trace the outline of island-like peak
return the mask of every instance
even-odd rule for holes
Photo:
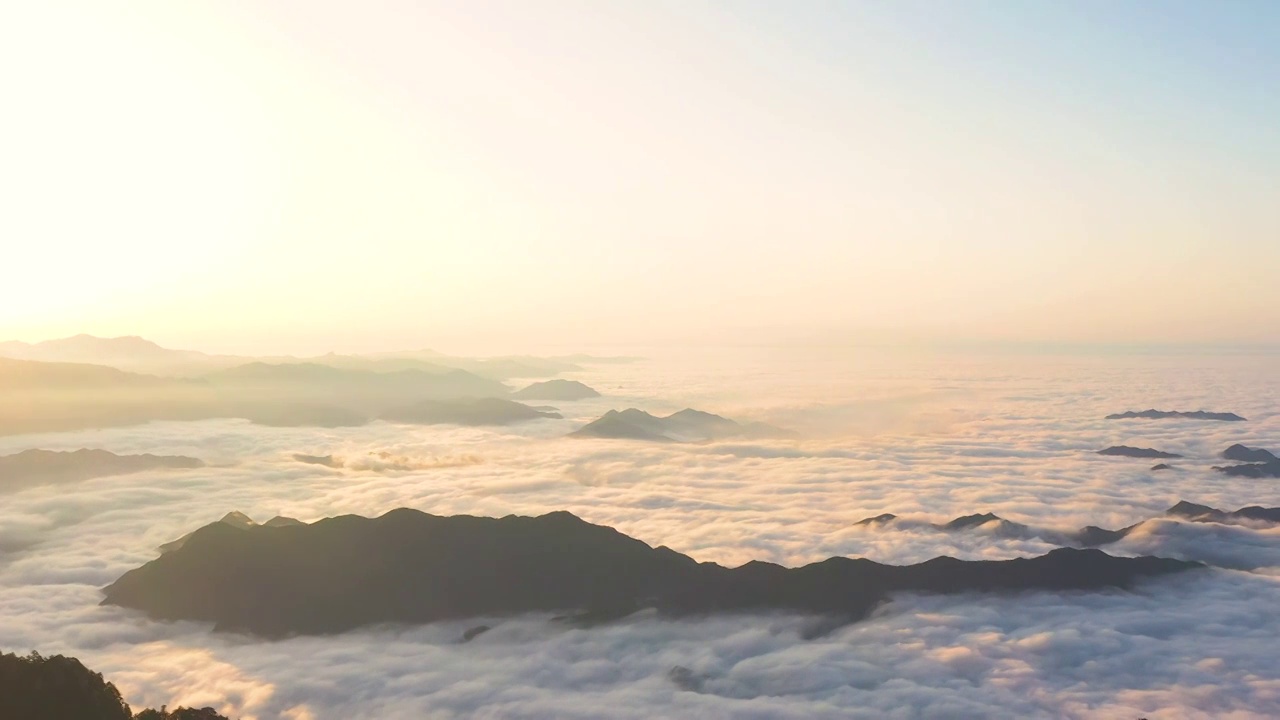
[[[1153,458],[1158,459],[1179,458],[1183,456],[1175,453],[1166,452],[1150,448],[1142,448],[1122,445],[1120,446],[1112,446],[1096,452],[1100,455],[1117,456],[1139,458]]]
[[[1217,421],[1244,421],[1247,419],[1231,412],[1211,412],[1202,410],[1192,411],[1165,411],[1153,409],[1142,411],[1129,411],[1107,415],[1105,419],[1175,419],[1173,418]]]
[[[124,575],[105,589],[105,603],[140,609],[156,619],[210,621],[218,628],[269,636],[338,632],[366,625],[423,622],[533,612],[566,613],[592,625],[648,607],[670,614],[752,610],[782,610],[833,615],[846,621],[859,619],[896,591],[935,593],[1126,587],[1143,577],[1199,567],[1196,563],[1154,558],[1118,558],[1095,551],[1062,549],[1037,558],[974,562],[946,559],[902,567],[840,557],[794,569],[757,561],[734,569],[703,563],[664,547],[655,548],[608,527],[592,524],[564,511],[536,517],[442,517],[403,508],[375,518],[344,516],[288,527],[214,523],[191,533],[179,547]]]
[[[594,389],[578,381],[563,379],[553,379],[534,383],[514,393],[512,397],[523,400],[560,401],[559,402],[580,400],[599,397],[600,393]]]
[[[704,411],[686,408],[664,417],[656,416],[636,408],[629,408],[621,411],[613,410],[570,434],[577,437],[586,437],[659,441],[694,442],[738,438],[781,437],[791,436],[790,432],[762,423],[741,423],[725,417]]]
[[[1238,443],[1232,445],[1221,453],[1222,458],[1244,463],[1266,463],[1280,461],[1278,457],[1268,450],[1259,448],[1250,448]]]

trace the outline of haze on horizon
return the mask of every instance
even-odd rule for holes
[[[1280,139],[1274,78],[1280,75],[1280,5],[1262,2],[1072,3],[585,3],[91,2],[16,3],[0,12],[0,68],[7,109],[0,134],[7,268],[0,290],[0,339],[35,341],[81,333],[144,336],[168,347],[260,354],[405,349],[711,342],[977,341],[1077,343],[1280,344]]]

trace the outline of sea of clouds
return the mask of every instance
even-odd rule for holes
[[[207,468],[108,477],[0,496],[0,650],[72,654],[116,683],[132,705],[211,705],[240,718],[597,717],[898,717],[1247,718],[1280,716],[1280,529],[1159,520],[1106,551],[1196,559],[1215,567],[1143,583],[1132,592],[897,598],[865,621],[815,634],[820,619],[775,614],[671,620],[642,615],[593,629],[571,628],[542,617],[492,619],[269,642],[212,632],[200,623],[151,623],[134,612],[99,605],[101,587],[157,555],[156,547],[237,509],[262,522],[279,513],[307,521],[338,514],[376,515],[404,505],[437,514],[533,514],[562,509],[654,544],[729,565],[757,559],[795,565],[841,554],[903,564],[941,555],[990,560],[1044,553],[1054,545],[1038,536],[1005,537],[990,527],[945,533],[930,524],[984,511],[1039,529],[1066,531],[1089,525],[1116,528],[1157,516],[1181,498],[1228,510],[1251,504],[1280,505],[1280,481],[1227,477],[1210,469],[1232,442],[1280,451],[1280,365],[1274,357],[954,357],[766,354],[746,351],[596,366],[576,376],[604,393],[602,398],[559,405],[566,418],[493,429],[374,424],[340,429],[258,427],[242,421],[208,421],[0,438],[0,455],[35,448],[191,455],[206,460]],[[801,439],[681,445],[563,438],[565,434],[608,409],[632,406],[665,413],[687,406],[798,430]],[[1238,412],[1246,423],[1103,420],[1107,413],[1150,408]],[[1093,451],[1120,443],[1181,453],[1174,470],[1151,472],[1152,460],[1097,456]],[[891,527],[856,526],[856,520],[888,512],[905,518]],[[334,455],[341,469],[297,462],[297,454]],[[462,632],[481,621],[495,629],[463,645]]]

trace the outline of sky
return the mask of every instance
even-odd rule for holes
[[[0,189],[4,268],[0,283],[0,337],[33,341],[78,333],[144,335],[170,346],[257,353],[664,343],[965,341],[976,342],[1280,344],[1280,92],[1280,6],[1270,2],[467,2],[115,2],[49,0],[0,8]]]

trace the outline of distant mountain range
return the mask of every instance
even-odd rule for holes
[[[762,423],[752,423],[742,424],[721,416],[693,409],[685,409],[664,417],[659,417],[635,408],[629,408],[621,411],[613,410],[570,434],[576,437],[640,440],[658,442],[691,442],[738,438],[785,437],[794,435],[788,431]]]
[[[1221,453],[1222,458],[1239,461],[1243,464],[1228,466],[1216,466],[1212,469],[1229,476],[1253,478],[1280,478],[1280,458],[1266,449],[1250,448],[1241,444],[1234,444]],[[1097,452],[1097,454],[1138,458],[1181,458],[1181,455],[1152,449],[1127,446],[1113,446]],[[1152,471],[1170,469],[1170,465],[1162,463],[1151,467]]]
[[[1200,411],[1165,411],[1150,409],[1143,411],[1129,411],[1107,415],[1105,419],[1111,420],[1120,419],[1188,419],[1218,421],[1243,421],[1247,419],[1234,413]]]
[[[941,524],[929,524],[935,530],[951,532],[985,527],[998,536],[1012,538],[1036,538],[1056,544],[1093,548],[1117,542],[1128,536],[1147,521],[1140,522],[1120,529],[1111,530],[1094,526],[1087,526],[1071,532],[1034,528],[1024,524],[1003,519],[992,513],[965,515]],[[1280,523],[1280,508],[1251,506],[1228,512],[1182,500],[1164,512],[1166,516],[1194,522],[1234,524],[1267,523]],[[896,515],[887,513],[857,521],[856,526],[886,526],[900,521]]]
[[[0,342],[0,357],[49,362],[83,363],[109,366],[121,369],[154,373],[168,370],[173,371],[186,367],[205,370],[224,364],[235,364],[241,360],[227,356],[214,356],[194,351],[174,350],[164,348],[144,338],[133,336],[103,338],[82,334],[75,336],[30,344],[17,341]]]
[[[733,569],[694,560],[665,547],[655,548],[607,527],[590,524],[565,511],[534,517],[440,517],[400,508],[377,518],[342,516],[305,524],[274,527],[212,523],[192,533],[181,546],[128,573],[104,589],[103,603],[138,609],[155,619],[209,621],[218,629],[270,636],[331,633],[382,623],[424,623],[438,620],[535,612],[560,612],[585,625],[612,620],[644,608],[675,615],[778,610],[823,614],[849,621],[860,619],[896,592],[952,593],[1033,590],[1082,590],[1130,586],[1141,578],[1202,567],[1196,563],[1149,557],[1119,559],[1095,550],[1059,549],[1037,558],[979,562],[942,558],[910,566],[890,566],[863,559],[834,558],[794,569],[757,561]]]
[[[244,418],[262,425],[334,427],[360,425],[389,413],[404,417],[404,409],[417,403],[454,401],[453,406],[442,406],[434,421],[477,425],[477,415],[462,405],[487,398],[495,400],[489,406],[505,403],[510,390],[502,383],[459,369],[434,372],[413,369],[382,372],[306,363],[273,364],[257,362],[216,370],[197,378],[164,377],[134,373],[103,366],[0,358],[0,435],[126,425],[161,420],[194,420],[216,418]],[[453,419],[443,412],[450,407],[459,411]],[[505,415],[494,422],[502,425],[513,420]]]
[[[581,367],[568,360],[522,356],[477,359],[453,358],[429,351],[366,356],[328,355],[304,361],[291,358],[261,359],[167,349],[138,337],[102,338],[84,335],[32,344],[13,342],[0,343],[0,435],[85,429],[136,424],[150,421],[243,418],[261,425],[339,427],[360,425],[385,416],[412,422],[453,422],[461,424],[505,424],[526,418],[555,416],[554,409],[505,406],[505,411],[494,411],[500,403],[461,404],[461,400],[506,399],[512,392],[497,377],[545,377]],[[522,391],[524,397],[584,398],[594,391],[578,382],[559,380],[531,385]],[[414,413],[407,409],[427,402],[457,402]]]
[[[508,356],[485,358],[471,358],[451,356],[429,350],[353,355],[328,354],[309,358],[286,356],[267,356],[263,357],[209,354],[197,351],[168,349],[144,338],[133,336],[105,338],[82,334],[76,336],[33,343],[14,341],[0,342],[0,357],[33,361],[80,363],[108,366],[127,371],[166,376],[201,376],[213,371],[258,362],[277,364],[309,363],[347,369],[372,371],[419,370],[425,372],[446,372],[450,370],[464,370],[488,379],[544,378],[580,369],[583,362],[630,362],[632,358],[595,358],[585,355],[550,358],[527,356]]]
[[[203,467],[204,463],[199,459],[181,456],[131,455],[118,455],[101,449],[82,449],[68,452],[37,449],[30,449],[16,454],[0,457],[0,492],[10,492],[41,485],[76,482],[98,477],[126,474],[161,468],[188,469]]]

